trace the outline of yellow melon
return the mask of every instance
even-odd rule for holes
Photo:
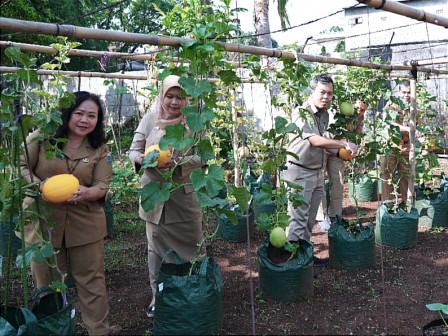
[[[158,144],[150,146],[145,150],[144,156],[148,155],[151,152],[156,150],[159,151],[159,157],[155,160],[158,162],[158,166],[165,166],[167,162],[171,160],[171,154],[170,150],[162,150],[160,149]]]
[[[339,158],[341,158],[343,160],[348,160],[346,161],[353,159],[356,155],[357,154],[352,154],[351,150],[349,150],[345,148],[340,148],[339,151]]]
[[[42,187],[42,191],[44,196],[49,202],[56,203],[61,203],[66,201],[71,198],[74,194],[79,188],[79,181],[74,175],[68,174],[60,174],[52,177],[46,180]]]

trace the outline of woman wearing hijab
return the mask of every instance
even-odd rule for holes
[[[172,192],[168,201],[156,203],[152,211],[146,212],[140,204],[139,211],[140,217],[146,221],[146,232],[148,244],[148,260],[149,274],[152,293],[152,300],[146,311],[148,317],[153,317],[155,310],[155,298],[158,275],[162,259],[169,248],[175,250],[183,262],[187,262],[197,257],[198,253],[198,245],[202,239],[202,211],[196,200],[196,196],[189,177],[191,172],[203,165],[201,158],[191,149],[185,153],[173,149],[171,158],[165,165],[154,168],[146,168],[140,179],[142,187],[151,181],[168,182],[161,176],[160,172],[174,167],[175,161],[180,163],[175,169],[173,176],[174,182],[179,183],[181,187]],[[169,75],[163,80],[162,87],[155,110],[151,113],[144,116],[135,132],[129,155],[130,159],[136,170],[140,170],[145,149],[152,145],[157,144],[166,133],[165,129],[166,125],[182,124],[186,127],[188,136],[193,136],[186,125],[185,116],[181,114],[181,109],[188,105],[188,99],[185,95],[181,86],[178,81],[180,77],[173,75]],[[171,254],[166,262],[174,262]]]

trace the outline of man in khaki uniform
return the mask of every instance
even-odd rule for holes
[[[406,163],[399,160],[394,152],[387,156],[382,157],[381,161],[382,179],[381,189],[382,195],[382,201],[393,200],[392,193],[394,189],[393,185],[388,183],[388,181],[398,170],[399,186],[402,201],[407,200],[407,195],[409,179],[407,174],[409,174],[409,167],[407,163],[409,162],[410,142],[409,134],[410,130],[409,123],[406,119],[410,114],[410,108],[406,107],[403,111],[400,106],[389,102],[384,109],[384,114],[389,110],[399,111],[399,114],[396,121],[391,124],[399,127],[401,134],[401,139],[398,146],[400,155],[401,157]],[[399,95],[408,106],[410,102],[410,82],[405,82],[399,85]],[[416,136],[419,137],[421,136],[420,132],[416,131]]]
[[[288,201],[288,213],[292,219],[288,229],[288,241],[297,241],[301,239],[310,241],[311,235],[319,205],[324,194],[324,162],[327,150],[337,153],[340,148],[348,148],[353,152],[357,152],[356,145],[339,140],[330,139],[327,134],[327,129],[329,122],[329,115],[326,107],[331,103],[333,96],[333,79],[327,75],[323,74],[314,77],[310,83],[311,95],[302,107],[298,107],[293,113],[292,120],[302,131],[302,135],[291,135],[287,150],[295,153],[299,158],[299,162],[293,156],[287,156],[286,169],[283,174],[284,179],[303,186],[303,193],[306,200],[297,208],[293,208],[292,203]],[[300,109],[306,109],[313,119],[314,123],[310,125],[307,120],[300,116]],[[329,260],[314,258],[315,266],[323,265]]]

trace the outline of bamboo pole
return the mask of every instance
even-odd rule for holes
[[[86,56],[90,57],[101,58],[105,53],[111,58],[123,59],[128,60],[143,60],[153,61],[155,57],[156,52],[153,52],[144,54],[136,53],[134,54],[117,52],[101,51],[97,51],[78,49],[71,49],[68,51],[68,55],[73,56]],[[0,41],[0,48],[15,47],[19,47],[23,51],[29,51],[36,52],[53,54],[57,54],[58,50],[48,46],[35,45],[33,44],[20,43],[8,41]]]
[[[426,11],[409,6],[396,1],[386,0],[357,0],[358,2],[374,8],[379,9],[397,14],[421,21],[429,23],[448,28],[448,18],[430,13],[426,12]]]
[[[417,105],[417,101],[416,97],[417,93],[417,81],[415,77],[410,79],[410,96],[411,94],[410,103],[410,150],[409,154],[410,172],[410,176],[408,182],[408,186],[407,199],[410,205],[414,205],[414,192],[415,170],[415,155],[416,133],[416,125]]]
[[[147,75],[135,74],[125,73],[127,74],[117,73],[88,72],[78,71],[63,71],[47,70],[42,69],[36,70],[39,75],[53,75],[57,73],[64,74],[73,77],[101,78],[119,79],[140,80],[146,80],[148,79]],[[22,68],[14,67],[10,67],[0,66],[0,73],[13,73]],[[242,78],[241,81],[244,83],[261,84],[265,82],[251,80],[246,78]],[[221,80],[218,78],[210,78],[207,80],[211,83],[215,83]]]
[[[404,60],[403,65],[411,65],[411,62],[415,62],[416,65],[427,65],[444,64],[448,63],[448,57],[443,58],[433,59],[410,61],[405,61]]]
[[[183,43],[195,41],[191,39],[158,35],[151,35],[113,31],[101,29],[87,28],[70,25],[62,25],[28,21],[6,18],[0,18],[0,29],[8,31],[14,31],[28,33],[34,33],[75,38],[115,41],[146,44],[179,47]],[[266,48],[221,42],[216,42],[223,46],[224,50],[231,52],[245,53],[278,58],[289,60],[295,60],[297,56],[308,62],[335,64],[391,71],[399,70],[408,71],[414,69],[410,66],[400,65],[388,65],[375,63],[363,62],[357,60],[311,55],[300,53],[297,54],[283,50]],[[416,70],[427,73],[442,74],[448,74],[448,71],[442,70],[437,70],[420,67]]]

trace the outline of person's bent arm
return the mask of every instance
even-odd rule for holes
[[[352,154],[356,154],[358,149],[356,145],[352,143],[340,140],[331,139],[323,137],[319,135],[314,135],[307,138],[311,145],[325,149],[333,153],[333,149],[337,152],[340,148],[345,148],[351,150]]]

